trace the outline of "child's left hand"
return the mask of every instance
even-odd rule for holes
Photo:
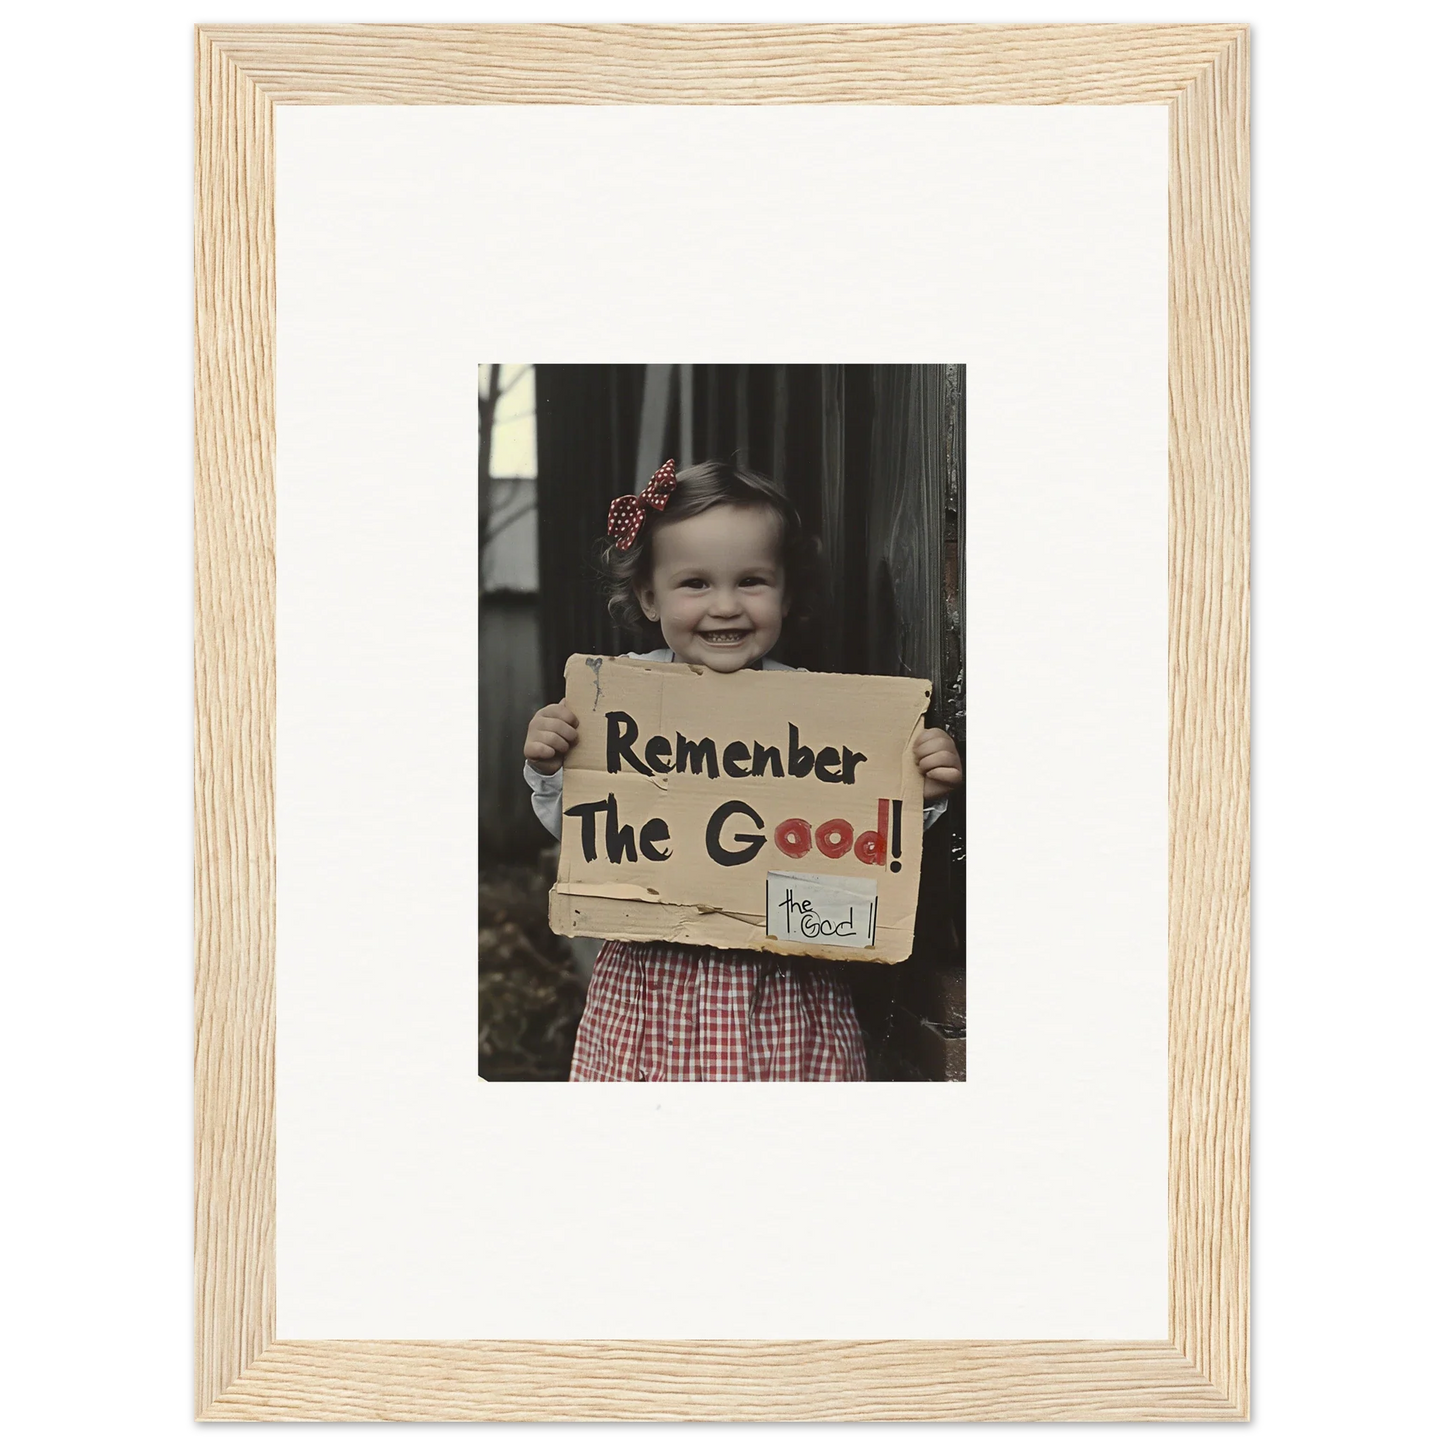
[[[919,770],[923,777],[923,797],[925,802],[930,802],[945,796],[961,785],[963,778],[960,756],[953,738],[941,728],[930,728],[921,732],[915,744],[914,753]]]

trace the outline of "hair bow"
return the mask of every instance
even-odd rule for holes
[[[621,550],[628,550],[634,545],[647,514],[647,506],[662,512],[676,486],[675,461],[669,458],[653,475],[648,483],[638,495],[630,494],[615,498],[608,507],[607,532]]]

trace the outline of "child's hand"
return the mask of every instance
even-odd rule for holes
[[[565,703],[546,705],[536,713],[530,722],[524,744],[524,757],[536,771],[545,775],[555,774],[562,765],[563,758],[577,740],[578,719]]]
[[[914,755],[923,778],[923,799],[929,802],[945,796],[959,786],[963,779],[961,761],[954,739],[942,729],[932,728],[921,732],[914,746]]]

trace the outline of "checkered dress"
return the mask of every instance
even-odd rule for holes
[[[578,1032],[570,1075],[571,1081],[863,1081],[866,1077],[864,1045],[847,983],[836,966],[796,962],[764,954],[652,942],[630,943],[607,941],[598,956]]]

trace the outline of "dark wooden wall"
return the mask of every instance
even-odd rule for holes
[[[870,367],[871,400],[867,446],[862,567],[854,560],[850,583],[866,591],[868,672],[930,677],[935,687],[929,724],[946,727],[963,744],[962,556],[959,524],[963,458],[962,367],[901,365]],[[926,834],[913,958],[892,968],[864,967],[854,969],[855,995],[872,1050],[874,1071],[883,1078],[964,1078],[966,1059],[964,937],[965,886],[962,796]]]
[[[512,860],[531,858],[546,841],[532,810],[530,792],[522,776],[521,746],[530,718],[546,700],[542,683],[538,604],[535,595],[504,593],[484,597],[479,608],[479,731],[478,777],[481,800],[479,811],[479,847],[482,858]]]
[[[540,365],[535,366],[542,669],[544,686],[551,701],[561,697],[565,659],[574,651],[615,652],[628,649],[608,619],[596,566],[596,544],[603,534],[608,504],[613,497],[633,490],[644,367],[621,365]]]

